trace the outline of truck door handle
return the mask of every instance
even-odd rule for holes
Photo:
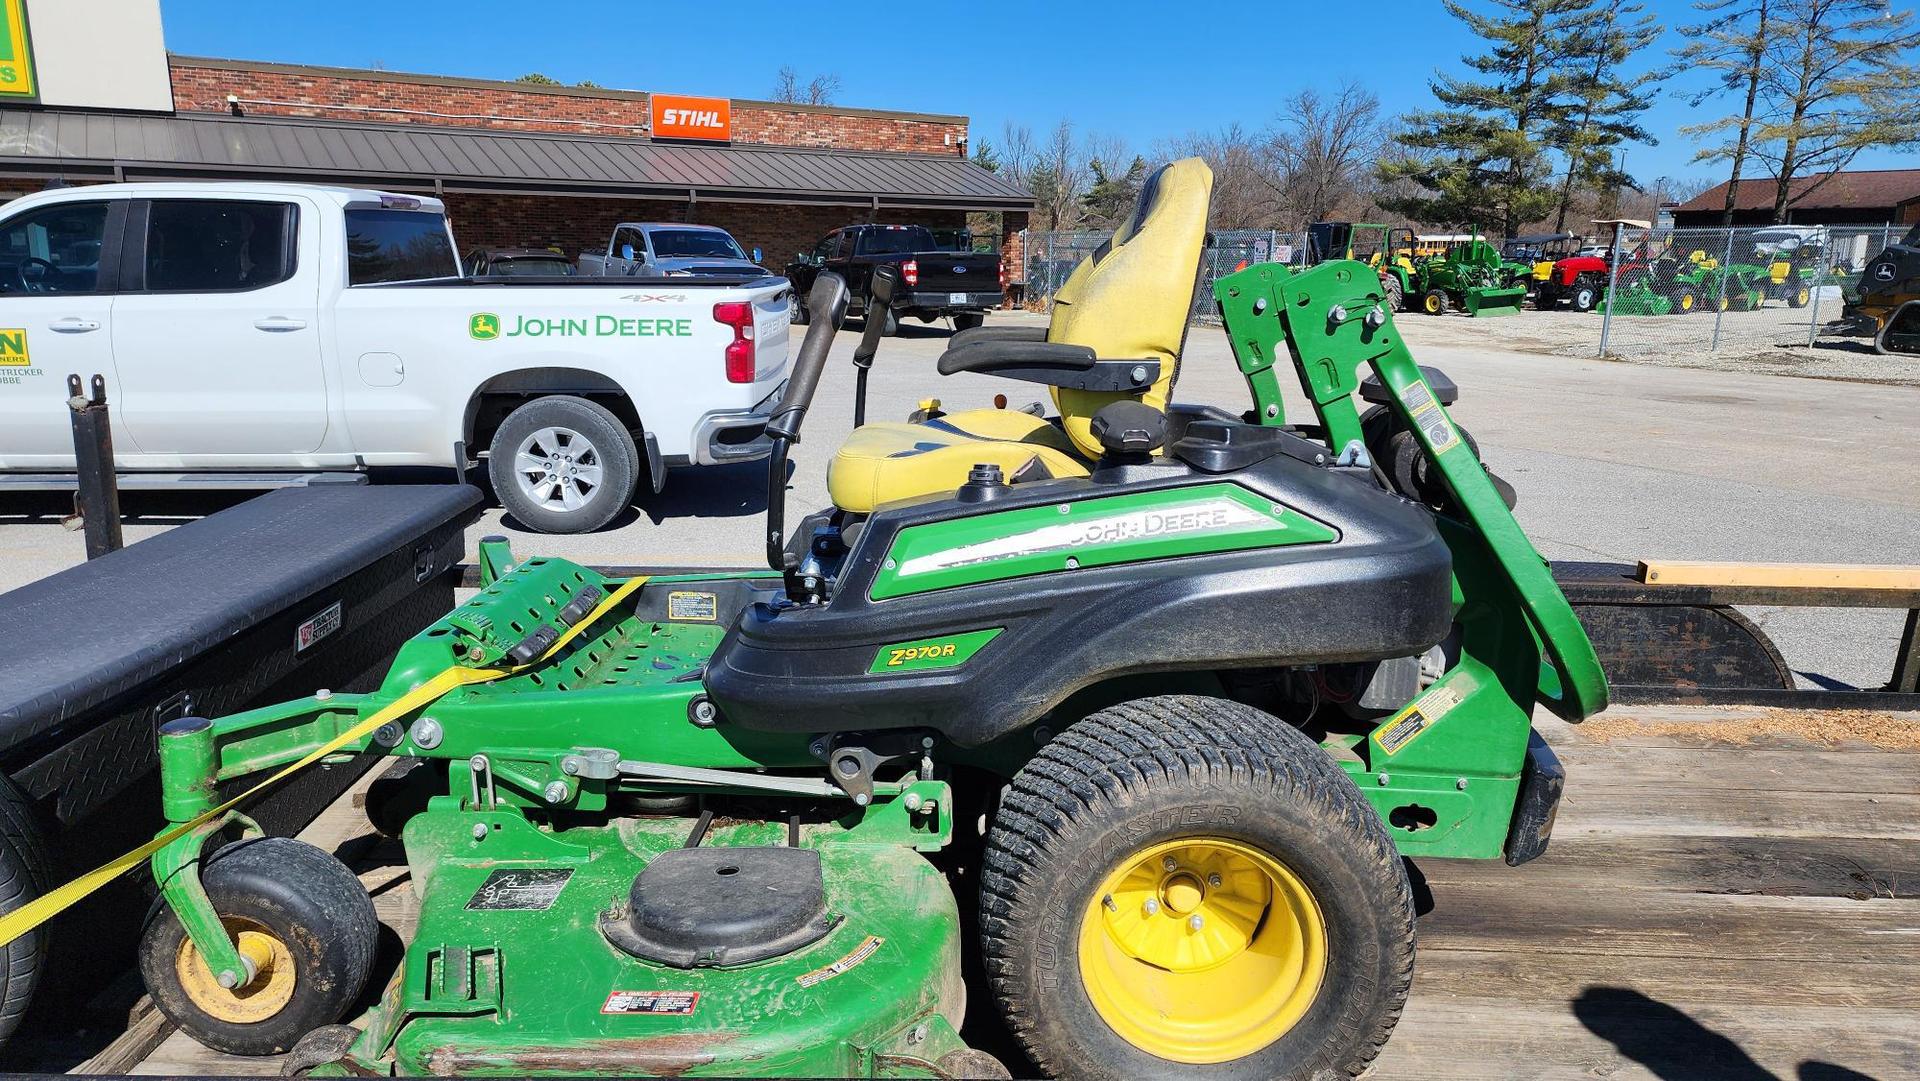
[[[73,317],[67,317],[53,321],[49,325],[49,329],[59,333],[83,333],[95,331],[101,329],[101,322]]]
[[[307,325],[306,321],[287,317],[273,316],[256,320],[253,325],[259,330],[271,332],[283,332],[304,329]]]

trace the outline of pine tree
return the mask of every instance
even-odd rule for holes
[[[1785,222],[1790,204],[1811,194],[1852,162],[1863,149],[1914,145],[1917,140],[1916,97],[1920,95],[1920,67],[1915,66],[1913,52],[1920,42],[1909,10],[1894,11],[1884,0],[1781,0],[1784,31],[1775,40],[1760,84],[1761,120],[1754,134],[1754,154],[1775,167],[1773,222]],[[1795,192],[1795,179],[1825,174]]]
[[[1628,141],[1657,142],[1636,118],[1653,103],[1653,86],[1668,73],[1658,69],[1628,77],[1621,68],[1659,38],[1663,30],[1637,2],[1604,9],[1597,25],[1584,34],[1574,50],[1579,77],[1570,89],[1571,105],[1548,125],[1547,141],[1566,158],[1554,231],[1565,231],[1567,214],[1576,182],[1614,194],[1622,187],[1636,187],[1634,180],[1615,164],[1614,149]]]
[[[1092,221],[1102,227],[1112,227],[1128,214],[1138,199],[1147,171],[1147,165],[1142,157],[1136,155],[1123,173],[1110,173],[1105,163],[1099,158],[1090,159],[1088,165],[1093,177],[1088,189],[1080,199]]]
[[[1690,43],[1675,52],[1682,65],[1714,72],[1714,86],[1689,100],[1696,108],[1710,99],[1730,92],[1743,94],[1742,112],[1680,129],[1683,134],[1698,138],[1719,137],[1722,142],[1701,148],[1694,161],[1729,161],[1730,169],[1721,226],[1732,227],[1743,170],[1752,148],[1752,136],[1761,81],[1766,68],[1769,47],[1780,28],[1777,15],[1780,0],[1696,0],[1694,7],[1713,16],[1706,21],[1683,31]]]
[[[1585,37],[1606,12],[1591,0],[1491,0],[1494,15],[1469,10],[1461,0],[1444,0],[1446,9],[1491,45],[1487,53],[1462,58],[1483,80],[1440,75],[1429,85],[1442,108],[1406,116],[1399,142],[1410,152],[1405,158],[1381,164],[1380,179],[1387,183],[1410,179],[1421,191],[1382,204],[1422,221],[1464,224],[1497,220],[1508,237],[1523,223],[1544,217],[1553,207],[1555,196],[1544,133],[1566,113],[1575,78],[1565,67]]]

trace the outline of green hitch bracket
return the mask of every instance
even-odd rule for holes
[[[508,539],[499,535],[489,535],[481,539],[478,546],[476,562],[478,568],[481,588],[490,586],[512,570],[515,564]]]
[[[183,717],[168,722],[160,728],[159,763],[163,800],[163,812],[168,822],[175,824],[188,822],[216,806],[217,754],[213,722],[204,717]]]

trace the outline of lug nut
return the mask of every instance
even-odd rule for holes
[[[1175,858],[1171,856],[1167,856],[1163,858],[1163,868],[1168,872],[1172,872],[1178,869],[1178,864]]]
[[[1188,925],[1192,931],[1200,931],[1204,925],[1204,919],[1198,914],[1193,914],[1188,921]]]
[[[1223,879],[1217,872],[1209,875],[1207,881],[1209,886],[1213,888],[1221,888]]]
[[[1144,902],[1143,907],[1144,914],[1148,916],[1152,916],[1158,913],[1160,905],[1156,899],[1150,898]]]

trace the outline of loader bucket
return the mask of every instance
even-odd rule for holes
[[[1527,291],[1524,285],[1505,287],[1475,287],[1466,290],[1464,308],[1470,316],[1502,316],[1519,313],[1526,298]]]

